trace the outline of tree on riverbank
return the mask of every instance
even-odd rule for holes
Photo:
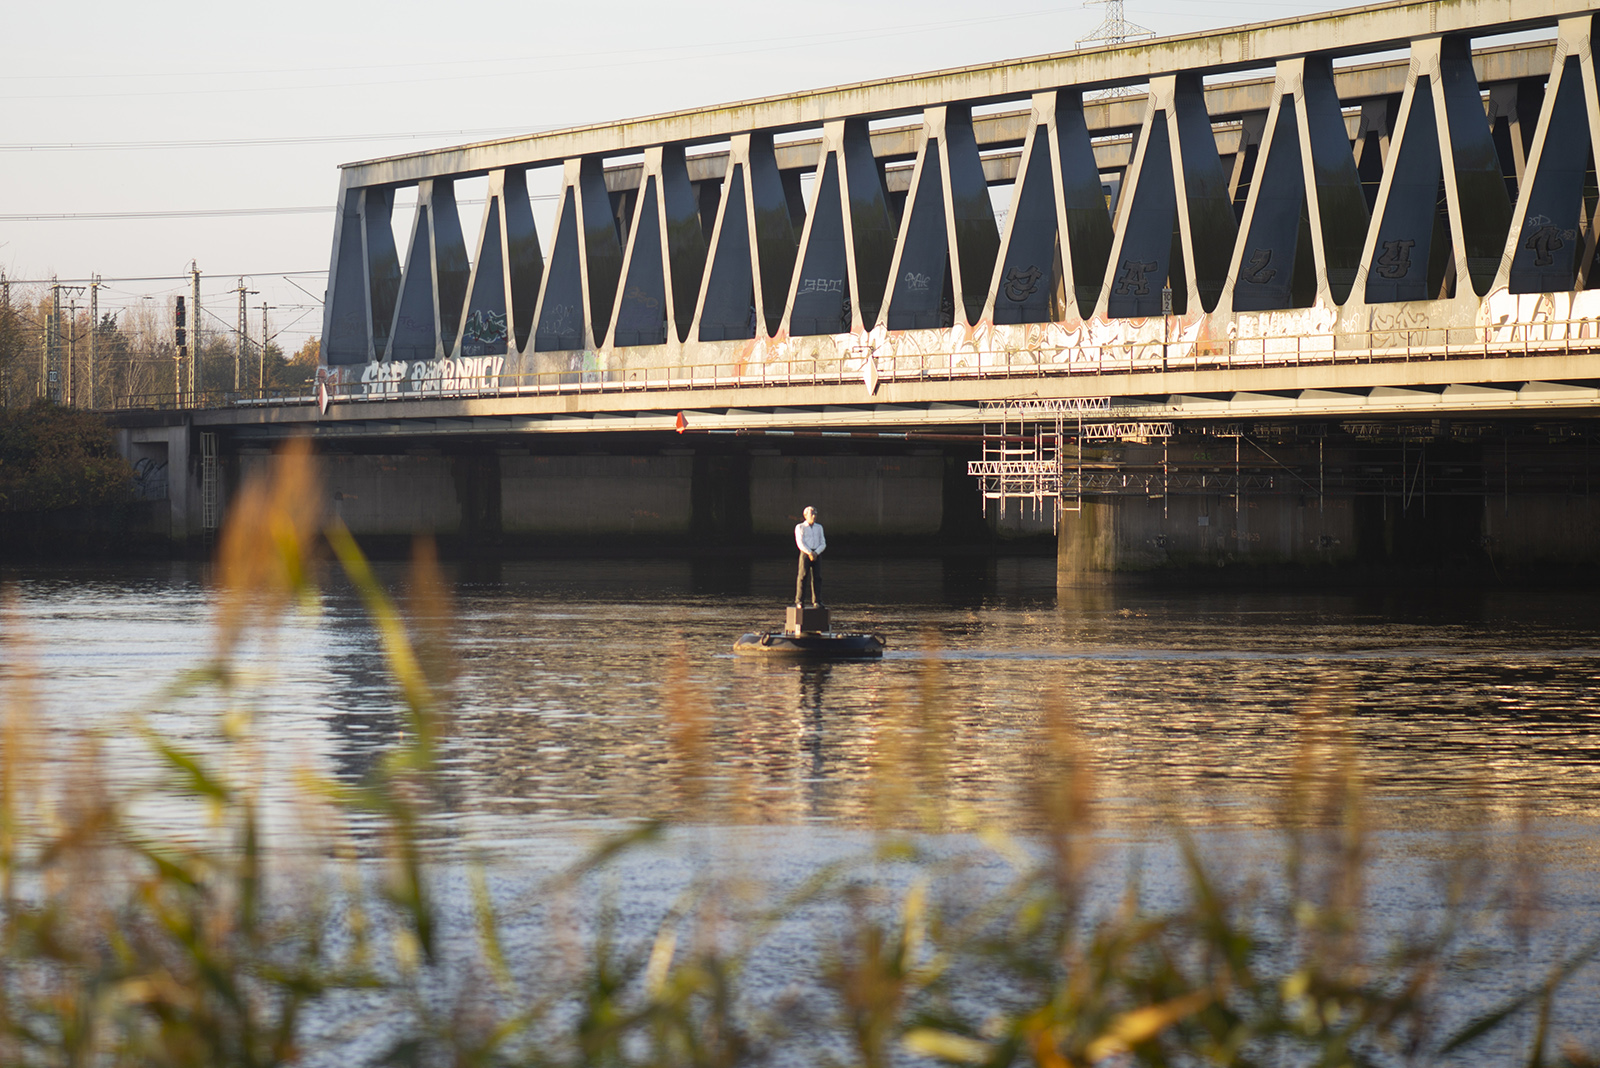
[[[128,499],[133,473],[126,460],[117,453],[107,424],[93,413],[62,408],[47,401],[37,401],[27,407],[0,409],[0,512],[50,512],[67,508],[103,506]]]

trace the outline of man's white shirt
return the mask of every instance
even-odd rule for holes
[[[826,541],[822,525],[818,523],[809,524],[802,522],[795,526],[795,541],[800,551],[819,555],[826,549]]]

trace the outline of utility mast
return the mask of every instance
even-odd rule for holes
[[[91,278],[89,290],[89,304],[90,324],[88,358],[88,396],[87,407],[94,410],[97,406],[97,340],[99,319],[98,314],[98,298],[99,278],[95,273]]]
[[[248,341],[247,304],[247,296],[256,293],[246,289],[242,276],[238,281],[237,291],[238,297],[238,319],[236,343],[236,356],[234,372],[234,390],[236,394],[240,389],[246,348]]]
[[[1092,33],[1076,42],[1078,48],[1098,44],[1119,44],[1130,40],[1156,36],[1154,31],[1130,22],[1125,17],[1124,0],[1086,0],[1085,5],[1102,4],[1107,8],[1106,18]]]
[[[45,341],[40,380],[40,395],[60,403],[59,379],[60,284],[52,281],[51,292],[51,308],[46,326]]]
[[[198,406],[200,392],[203,387],[201,328],[200,273],[196,261],[191,262],[190,337],[190,347],[192,356],[190,364],[189,384],[190,404]]]
[[[265,373],[265,357],[270,336],[268,325],[268,314],[269,306],[267,302],[263,302],[261,309],[261,340],[258,358],[258,387],[264,397],[265,385],[264,377]]]
[[[187,370],[188,340],[185,297],[181,294],[176,297],[174,312],[174,332],[175,352],[174,375],[175,405],[182,408],[184,391],[184,378]]]
[[[11,398],[10,391],[11,377],[11,360],[0,364],[0,407],[9,407]],[[3,269],[0,269],[0,317],[9,318],[11,308],[10,295],[10,282]]]
[[[69,314],[67,332],[67,356],[62,395],[62,401],[65,406],[78,406],[79,399],[77,393],[78,383],[75,375],[76,361],[77,322],[76,318],[77,306],[77,296],[75,291],[69,305]]]

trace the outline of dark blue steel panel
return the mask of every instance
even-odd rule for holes
[[[865,324],[875,323],[884,298],[897,235],[895,225],[891,220],[878,164],[872,152],[868,125],[865,119],[846,120],[844,131],[843,158],[847,169],[857,295],[861,305],[860,316]]]
[[[1157,110],[1151,125],[1143,160],[1131,191],[1124,186],[1123,196],[1132,196],[1118,262],[1114,265],[1107,312],[1111,317],[1146,317],[1162,315],[1162,290],[1168,277],[1172,255],[1176,210],[1176,198],[1165,110]],[[1178,300],[1178,286],[1174,285],[1174,301]]]
[[[1237,310],[1254,311],[1292,307],[1291,285],[1305,203],[1305,192],[1297,119],[1292,95],[1282,98],[1264,158],[1260,163],[1254,191],[1254,209],[1233,296],[1233,305]]]
[[[939,143],[937,139],[929,139],[925,146],[922,166],[915,189],[908,197],[908,218],[903,227],[904,237],[897,275],[892,283],[890,303],[886,323],[893,330],[940,327],[946,325],[942,313],[943,284],[949,253],[943,198]]]
[[[755,230],[755,242],[760,276],[763,307],[768,335],[775,334],[780,326],[797,255],[797,243],[782,179],[777,167],[771,133],[757,132],[750,139],[750,179]]]
[[[526,184],[526,172],[521,169],[510,169],[505,172],[503,204],[505,215],[506,247],[509,269],[513,323],[517,350],[525,350],[532,327],[544,265]]]
[[[946,142],[950,171],[951,206],[954,222],[956,255],[959,266],[966,323],[975,323],[981,318],[999,249],[1000,237],[981,159],[973,131],[970,107],[952,106],[946,112]]]
[[[1529,193],[1526,217],[1514,250],[1508,286],[1512,293],[1554,292],[1571,290],[1576,283],[1577,255],[1583,248],[1579,230],[1584,184],[1590,153],[1590,134],[1585,105],[1581,61],[1576,57],[1567,57],[1557,78],[1550,79],[1555,98],[1551,106],[1549,125]]]
[[[434,359],[438,345],[434,307],[430,212],[427,203],[419,203],[412,238],[408,248],[407,261],[400,298],[397,306],[391,353],[392,359],[409,361]]]
[[[1229,191],[1228,177],[1222,166],[1204,96],[1200,74],[1182,74],[1176,78],[1175,104],[1196,288],[1205,312],[1213,310],[1220,300],[1238,233],[1238,221]],[[1178,287],[1174,284],[1176,306]]]
[[[328,365],[364,364],[367,359],[367,318],[361,220],[359,208],[360,189],[347,189],[344,194],[339,217],[338,249],[336,275],[330,297],[331,307],[324,359]]]
[[[1470,40],[1464,37],[1446,37],[1441,43],[1440,80],[1447,112],[1466,259],[1472,287],[1480,295],[1485,294],[1497,273],[1510,227],[1511,205],[1473,65]]]
[[[448,353],[454,350],[461,324],[462,312],[471,273],[451,181],[439,179],[434,181],[429,199],[432,211],[435,266],[437,272],[438,304],[443,350]]]
[[[535,351],[579,350],[584,347],[582,279],[580,269],[577,229],[575,190],[568,186],[562,203],[534,339]]]
[[[803,255],[789,328],[790,335],[836,334],[851,329],[851,319],[848,308],[848,282],[844,230],[836,154],[831,152],[825,157],[817,184],[809,236]]]
[[[706,236],[701,224],[697,195],[688,178],[684,151],[681,145],[668,145],[663,149],[662,168],[663,190],[674,311],[679,341],[687,340],[692,324],[704,272],[707,253]]]
[[[493,197],[488,205],[482,243],[466,317],[462,327],[461,355],[467,357],[507,354],[508,328],[500,220],[501,198]]]
[[[622,250],[618,239],[616,219],[605,183],[602,159],[590,157],[581,161],[579,175],[579,184],[583,208],[584,242],[592,334],[598,345],[608,331],[621,272]]]
[[[743,164],[735,165],[725,187],[726,195],[709,278],[707,282],[698,337],[703,341],[751,338],[755,336],[753,285],[743,171]]]
[[[647,176],[635,215],[636,222],[631,255],[613,335],[615,345],[626,346],[662,344],[667,338],[665,281],[662,262],[660,214],[655,175]]]
[[[1114,238],[1110,212],[1083,113],[1081,94],[1073,91],[1057,93],[1056,120],[1059,161],[1068,234],[1065,244],[1072,265],[1075,294],[1080,315],[1087,317],[1093,313],[1103,284]]]
[[[1050,298],[1055,280],[1058,229],[1048,126],[1036,125],[1030,133],[1026,166],[1015,185],[1009,222],[1009,242],[1005,248],[993,316],[996,324],[1043,322],[1051,320]]]
[[[370,325],[373,338],[373,352],[380,355],[385,351],[399,290],[401,274],[392,228],[393,190],[385,187],[365,189],[362,211],[370,305]]]
[[[1360,263],[1363,246],[1370,221],[1370,211],[1357,168],[1333,80],[1331,61],[1315,57],[1306,59],[1303,78],[1307,136],[1310,143],[1312,172],[1317,194],[1328,284],[1333,301],[1342,304],[1349,297]],[[1376,158],[1379,149],[1375,142],[1369,149]]]
[[[1389,165],[1392,173],[1388,200],[1378,224],[1378,235],[1373,260],[1368,266],[1366,301],[1375,303],[1434,299],[1439,295],[1430,284],[1429,267],[1436,226],[1440,178],[1442,171],[1431,86],[1427,76],[1418,77],[1395,160]]]

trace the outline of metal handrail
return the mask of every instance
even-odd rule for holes
[[[1600,352],[1600,320],[1582,319],[1456,328],[1437,327],[1171,343],[1136,341],[1112,344],[992,351],[959,350],[875,354],[860,348],[848,354],[742,363],[530,372],[448,379],[428,379],[402,390],[398,382],[339,382],[330,384],[330,401],[343,404],[382,401],[768,388],[864,383],[869,359],[880,383],[998,378],[1101,376],[1157,372],[1412,362]],[[135,395],[116,399],[115,409],[186,409],[315,404],[313,390],[208,391],[197,396]],[[1350,339],[1364,337],[1365,347],[1351,347]],[[427,361],[434,370],[448,361]]]

